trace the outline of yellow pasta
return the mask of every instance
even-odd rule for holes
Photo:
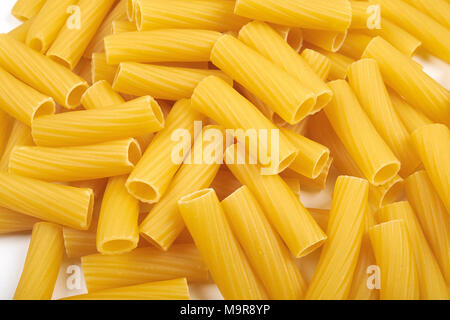
[[[0,235],[7,234],[24,231],[29,231],[33,229],[34,224],[40,221],[40,220],[30,216],[19,213],[15,211],[0,207]]]
[[[112,34],[117,34],[127,32],[132,32],[136,31],[136,24],[125,20],[116,20],[112,22]]]
[[[25,43],[28,32],[32,24],[34,19],[33,18],[28,20],[27,20],[21,24],[17,27],[8,32],[8,36],[9,35],[15,39],[23,43]]]
[[[116,105],[122,104],[126,101],[118,93],[114,91],[109,83],[105,80],[101,80],[94,83],[82,96],[81,103],[85,109],[98,109],[107,108]]]
[[[208,271],[196,247],[192,244],[178,244],[171,247],[169,251],[165,252],[153,247],[143,248],[139,248],[127,253],[119,255],[109,255],[95,254],[82,257],[81,262],[88,292],[94,292],[106,289],[140,284],[148,282],[168,280],[182,277],[186,277],[189,282],[203,282],[208,280]]]
[[[135,21],[136,7],[137,0],[126,0],[127,4],[126,8],[126,12],[128,20],[131,22]]]
[[[190,98],[195,88],[201,80],[209,76],[213,75],[221,78],[231,85],[234,82],[220,70],[211,70],[150,65],[141,64],[130,62],[124,62],[119,65],[113,84],[113,89],[122,93],[137,96],[149,95],[157,99],[174,100],[178,100],[186,98]]]
[[[130,173],[138,162],[141,156],[141,150],[136,140],[129,138],[130,139],[120,140],[91,145],[59,148],[37,147],[24,146],[15,148],[11,154],[9,162],[9,173],[46,181],[57,181],[61,182],[70,181],[90,180],[121,175]]]
[[[0,34],[0,66],[20,80],[24,82],[42,93],[50,96],[54,98],[56,102],[67,108],[72,109],[79,106],[81,97],[88,85],[84,80],[49,58],[42,55],[29,48],[24,44],[5,34]]]
[[[223,32],[231,30],[238,30],[250,20],[233,14],[235,3],[228,1],[191,0],[187,2],[183,1],[155,1],[137,0],[135,9],[136,25],[139,31],[169,28],[203,29],[212,30]]]
[[[90,59],[94,53],[99,53],[104,51],[104,38],[109,35],[113,33],[112,25],[113,21],[117,21],[126,20],[127,16],[127,0],[120,0],[105,18],[87,47],[84,53],[83,57]]]
[[[3,154],[0,158],[0,171],[8,171],[8,167],[10,158],[12,152],[15,147],[24,146],[30,146],[34,145],[33,140],[31,134],[31,129],[27,126],[19,121],[15,120],[13,124],[9,138],[5,146]]]
[[[415,130],[423,126],[434,123],[423,114],[419,111],[415,109],[393,91],[389,89],[390,98],[395,109],[397,113],[401,119],[405,127],[407,128],[408,132],[412,134]]]
[[[348,29],[351,23],[352,9],[349,0],[318,0],[314,1],[306,0],[268,0],[264,1],[256,0],[236,0],[235,14],[253,19],[271,22],[290,26],[313,29],[325,30],[344,31]]]
[[[69,16],[68,8],[78,2],[75,0],[46,0],[42,8],[33,20],[26,37],[26,44],[33,49],[41,53],[45,54],[54,41],[57,37],[60,30],[66,22],[66,21]]]
[[[380,295],[380,300],[415,300],[419,299],[420,292],[418,275],[414,255],[413,249],[404,220],[393,220],[376,225],[370,229],[369,233],[377,264],[380,271],[379,277],[381,286]]]
[[[139,241],[139,229],[138,224],[139,208],[139,204],[138,200],[131,196],[128,192],[125,186],[128,176],[117,176],[109,180],[103,197],[97,231],[97,250],[103,254],[120,254],[128,252],[136,248]]]
[[[290,165],[289,168],[311,179],[316,179],[323,170],[327,163],[329,158],[330,152],[328,148],[295,132],[281,127],[281,133],[285,135],[292,144],[299,150],[295,159]]]
[[[91,59],[81,58],[81,59],[77,65],[74,69],[73,72],[82,78],[90,85],[92,84],[92,63]]]
[[[17,0],[11,12],[13,16],[20,20],[25,21],[32,18],[37,15],[47,0]]]
[[[351,65],[348,71],[348,80],[364,110],[377,130],[380,135],[388,145],[401,163],[400,175],[405,176],[413,172],[420,164],[420,160],[416,155],[410,142],[410,135],[394,108],[382,78],[381,73],[376,61],[372,59],[361,59]]]
[[[434,254],[447,283],[450,283],[450,221],[445,208],[439,197],[436,193],[428,176],[425,171],[421,170],[408,177],[405,181],[405,193],[419,220],[423,231]]]
[[[179,168],[181,164],[174,163],[171,159],[173,150],[181,143],[177,140],[173,141],[174,133],[176,136],[177,130],[187,130],[193,138],[194,136],[194,122],[204,120],[204,117],[191,107],[191,100],[185,99],[179,101],[174,105],[167,118],[165,128],[158,133],[131,174],[126,183],[128,191],[136,198],[143,202],[150,203],[157,203],[165,193],[173,177]],[[183,158],[191,147],[192,139],[182,140],[183,145],[180,157]]]
[[[368,22],[370,17],[370,13],[368,11],[370,4],[368,1],[357,1],[351,0],[350,2],[352,10],[352,19],[350,27],[350,29],[365,29],[369,27]]]
[[[328,80],[346,79],[347,71],[349,67],[355,60],[342,54],[337,52],[336,53],[330,52],[314,46],[313,49],[327,57],[331,61],[331,66],[330,71],[328,76]],[[310,47],[309,43],[307,47]]]
[[[12,127],[13,122],[14,124],[14,119],[12,118],[6,113],[1,110],[0,111],[0,155],[1,157],[6,150],[5,149],[5,148],[7,144],[10,134]]]
[[[194,241],[223,297],[228,300],[262,300],[267,298],[267,294],[262,284],[254,272],[245,254],[234,235],[219,201],[213,189],[203,189],[181,198],[178,202],[179,211],[187,227],[194,239]],[[227,268],[227,265],[232,265],[234,268]]]
[[[340,50],[344,42],[347,37],[347,31],[343,32],[334,32],[319,30],[303,30],[303,34],[304,40],[308,42],[325,50],[332,52],[336,52]]]
[[[94,197],[92,190],[84,188],[77,188],[61,185],[53,184],[37,180],[4,173],[0,173],[0,206],[44,220],[72,227],[78,229],[85,230],[89,227],[92,216]]]
[[[281,239],[272,228],[263,211],[247,186],[243,186],[229,196],[221,203],[232,230],[236,236],[248,258],[251,265],[256,274],[261,280],[267,291],[268,296],[272,299],[281,300],[297,300],[302,298],[306,290],[306,283],[287,249]]]
[[[450,132],[449,128],[441,124],[431,124],[417,129],[412,135],[412,142],[416,151],[420,158],[432,182],[432,183],[448,211],[450,214]]]
[[[341,80],[337,80],[329,83],[330,88],[334,91],[334,96],[331,103],[324,109],[328,119],[336,133],[339,137],[351,156],[370,183],[376,186],[382,185],[393,179],[400,169],[400,162],[395,156],[380,136],[366,114],[365,114],[358,101],[347,82]]]
[[[391,204],[381,208],[376,212],[377,218],[380,222],[385,222],[398,219],[404,221],[415,258],[415,262],[417,269],[420,290],[420,298],[427,300],[447,300],[450,298],[446,283],[438,264],[429,246],[417,219],[408,202],[404,201]]]
[[[330,73],[331,69],[331,62],[329,58],[328,58],[324,55],[316,51],[309,49],[305,49],[301,54],[301,55],[304,59],[310,66],[320,78],[322,80],[323,80],[327,79]]]
[[[86,294],[73,296],[61,300],[189,300],[189,292],[187,282],[185,278],[180,278],[171,280],[154,282],[132,286],[118,288],[108,289]]]
[[[370,206],[367,206],[367,211],[364,216],[364,232],[357,264],[355,270],[349,295],[348,296],[349,300],[379,300],[379,292],[377,288],[369,286],[369,276],[368,271],[370,271],[369,267],[376,265],[375,258],[371,244],[368,231],[376,224],[375,218]]]
[[[357,265],[359,252],[364,232],[364,225],[365,221],[364,216],[367,212],[368,201],[368,189],[369,185],[366,180],[354,177],[344,176],[340,176],[337,180],[333,195],[333,199],[327,231],[327,235],[328,239],[325,243],[321,253],[318,265],[305,297],[306,299],[335,300],[339,300],[346,299],[350,292],[353,276]]]
[[[198,111],[212,119],[226,128],[233,129],[237,139],[243,144],[248,140],[248,147],[252,155],[264,168],[265,173],[270,174],[275,174],[282,171],[290,165],[296,156],[297,150],[278,128],[267,119],[259,110],[224,81],[216,77],[212,76],[201,81],[195,90],[192,96],[192,107]],[[265,137],[259,134],[258,130],[262,131],[266,133]]]
[[[96,30],[97,30],[110,9],[116,0],[79,0],[77,4],[80,17],[79,25],[76,25],[77,22],[72,22],[69,20],[61,29],[57,37],[47,52],[47,54],[50,58],[71,70],[73,70],[82,57],[84,52],[92,39],[95,35]]]
[[[217,148],[223,148],[223,141],[217,141],[213,138],[208,141],[208,130],[214,130],[222,135],[221,128],[216,126],[207,126],[195,141],[191,150],[184,162],[178,170],[166,190],[167,190],[158,203],[157,202],[140,226],[140,232],[141,236],[151,243],[163,250],[167,251],[172,244],[185,227],[183,220],[178,211],[177,202],[181,197],[204,188],[209,187],[218,172],[222,158],[222,153],[210,154],[212,161],[207,161],[202,155],[209,154],[210,150],[217,150]],[[182,138],[178,148],[173,149],[174,152],[185,154],[184,148],[190,143],[186,138]],[[169,161],[174,159],[172,158],[162,161]],[[197,160],[198,154],[201,158]]]
[[[448,29],[431,18],[425,13],[419,10],[402,0],[370,0],[371,3],[380,4],[382,15],[416,37],[421,41],[424,48],[436,56],[450,63],[450,30]],[[436,4],[433,3],[429,6],[435,8],[432,10],[440,10],[436,8]]]
[[[239,164],[238,160],[243,158],[242,149],[233,145],[228,148],[226,154],[227,166],[233,174],[241,183],[249,188],[263,208],[270,222],[278,232],[292,253],[297,258],[307,255],[322,245],[326,239],[326,236],[297,197],[279,175],[261,175],[260,171],[257,165],[248,164]],[[237,158],[235,155],[237,150]]]
[[[386,40],[390,43],[400,51],[406,55],[411,57],[415,52],[422,44],[422,42],[400,27],[383,17],[381,29],[363,30],[359,30],[373,37],[380,36]]]
[[[84,256],[93,254],[97,253],[96,240],[96,232],[90,231],[85,231],[64,227],[63,230],[64,244],[66,252],[68,258],[79,258]]]
[[[313,91],[303,86],[302,83],[282,69],[237,39],[230,35],[223,35],[215,44],[211,54],[211,61],[234,80],[240,83],[280,116],[284,120],[291,124],[296,124],[306,117],[314,107],[316,103],[316,96]]]
[[[107,64],[106,59],[106,53],[94,53],[92,56],[92,60],[91,64],[92,70],[92,82],[95,83],[99,81],[104,80],[111,84],[113,83],[118,67],[118,65],[111,65]]]
[[[239,33],[239,39],[252,48],[270,60],[277,65],[281,67],[288,73],[301,82],[303,86],[311,90],[317,97],[316,105],[314,106],[313,113],[317,112],[325,106],[331,99],[332,92],[302,57],[294,50],[268,25],[262,22],[254,21],[244,26]]]
[[[34,225],[25,263],[21,276],[14,295],[14,300],[50,300],[52,296],[55,285],[64,253],[64,245],[61,227],[52,223],[40,222]]]
[[[450,29],[450,22],[448,18],[450,15],[450,3],[446,0],[405,0],[406,2],[415,7],[420,11],[424,12],[438,22],[444,26],[448,29]]]
[[[290,28],[288,34],[286,41],[297,53],[300,51],[303,46],[304,36],[303,38],[303,33],[302,29],[298,28]]]
[[[407,102],[421,111],[431,119],[435,121],[450,124],[450,93],[434,80],[425,73],[422,69],[418,68],[416,63],[396,49],[381,37],[376,37],[369,43],[363,56],[365,58],[371,58],[377,61],[386,84],[393,89],[400,95],[404,97]],[[403,67],[399,68],[400,64]]]
[[[221,35],[219,32],[207,30],[187,29],[159,29],[157,30],[138,32],[130,32],[107,36],[105,39],[105,49],[108,64],[117,64],[121,62],[140,62],[144,63],[174,61],[192,62],[193,61],[208,61],[212,49],[215,42]]]
[[[364,52],[372,37],[360,32],[356,31],[349,32],[339,51],[342,54],[357,60],[360,59]]]
[[[161,130],[164,126],[164,118],[161,109],[156,101],[151,96],[145,96],[128,102],[105,109],[99,109],[85,110],[40,117],[33,122],[32,129],[33,139],[38,146],[50,146],[54,147],[65,146],[75,146],[99,143],[101,142],[122,139],[135,136],[139,136]]]
[[[40,116],[53,114],[55,111],[55,104],[52,98],[44,95],[20,81],[0,67],[0,109],[1,109],[13,117],[27,125],[30,126],[35,118]]]

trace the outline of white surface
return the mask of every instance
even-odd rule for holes
[[[29,234],[17,234],[13,235],[0,236],[0,300],[10,299],[13,297],[16,286],[19,280],[25,259],[30,237]],[[424,66],[424,70],[448,89],[450,90],[450,66],[444,62],[425,53],[419,52],[420,56],[414,57]],[[302,201],[306,207],[319,208],[329,208],[331,201],[331,193],[335,178],[332,178],[327,188],[322,193],[310,194],[302,191]],[[80,290],[68,290],[65,283],[68,277],[66,270],[69,265],[79,265],[79,259],[74,259],[70,260],[65,259],[61,269],[54,293],[54,298],[58,298],[83,293],[85,292],[84,284]],[[10,14],[10,12],[16,0],[0,0],[0,33],[4,33],[9,31],[21,23]],[[191,285],[190,287],[192,298],[197,299],[220,299],[221,296],[214,284],[209,285]],[[306,278],[310,278],[312,273],[302,269]],[[310,259],[313,257],[308,257],[305,259]]]

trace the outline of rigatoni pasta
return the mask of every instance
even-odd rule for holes
[[[95,83],[102,80],[106,81],[112,85],[117,71],[118,65],[109,65],[106,60],[106,55],[103,51],[99,53],[93,53],[91,63],[91,68],[92,82]]]
[[[450,23],[448,19],[450,15],[450,3],[446,0],[405,0],[406,2],[415,7],[419,10],[425,13],[444,26],[448,29],[450,29]]]
[[[267,294],[262,284],[252,269],[246,256],[235,237],[215,192],[211,189],[203,189],[181,198],[178,202],[179,211],[187,227],[194,239],[194,241],[208,268],[214,280],[225,299],[242,300],[248,299],[255,300],[267,299]],[[234,268],[230,269],[225,268],[227,264],[232,264]]]
[[[311,49],[306,48],[301,54],[301,55],[304,59],[310,66],[320,78],[322,80],[323,80],[327,79],[329,74],[331,70],[331,61],[327,57],[320,53]]]
[[[13,7],[11,12],[13,16],[20,20],[25,21],[30,19],[37,15],[40,10],[47,0],[18,0]]]
[[[0,207],[0,235],[7,234],[24,231],[29,231],[33,229],[34,224],[40,221],[39,219],[11,210],[6,208]]]
[[[303,33],[304,40],[308,42],[325,50],[332,52],[336,52],[340,50],[344,42],[347,37],[347,31],[343,32],[334,32],[319,30],[304,30]]]
[[[81,103],[85,109],[96,109],[107,108],[116,105],[122,104],[126,101],[120,96],[120,94],[114,91],[109,83],[105,80],[101,80],[94,83],[82,96]]]
[[[21,24],[17,27],[6,33],[15,39],[23,43],[25,43],[28,32],[30,27],[33,22],[33,18],[28,20],[27,20]]]

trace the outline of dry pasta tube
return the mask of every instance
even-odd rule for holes
[[[124,20],[114,20],[112,23],[112,34],[116,34],[128,32],[135,32],[136,30],[136,25],[135,23]]]
[[[29,28],[30,28],[32,24],[34,19],[33,18],[28,20],[27,20],[21,24],[17,27],[8,32],[8,36],[9,35],[15,39],[23,43],[25,43]]]
[[[294,262],[290,253],[276,232],[274,231],[257,201],[247,187],[243,186],[237,190],[221,202],[223,208],[232,230],[236,236],[248,258],[249,262],[256,274],[261,280],[267,291],[268,295],[271,299],[284,300],[297,300],[302,298],[306,290],[306,283]]]
[[[380,135],[389,146],[401,163],[400,175],[406,176],[413,172],[420,164],[420,160],[416,155],[410,142],[410,135],[394,108],[387,90],[384,84],[381,74],[376,61],[372,59],[361,59],[351,65],[348,71],[348,80],[351,86],[358,98],[364,110],[367,114]]]
[[[2,156],[5,151],[5,148],[9,138],[13,123],[14,123],[14,119],[12,118],[6,113],[1,110],[0,111],[0,156]]]
[[[367,212],[368,201],[368,189],[369,185],[366,180],[354,177],[344,176],[340,176],[337,180],[333,196],[332,206],[329,215],[329,220],[327,230],[327,235],[328,239],[322,250],[318,265],[305,297],[307,299],[316,299],[339,300],[346,299],[350,293],[354,272],[357,265],[359,252],[364,232],[364,216]]]
[[[54,41],[57,37],[60,30],[66,22],[66,21],[69,16],[68,8],[76,3],[76,0],[46,0],[42,8],[33,20],[26,37],[26,44],[31,48],[41,53],[45,54]]]
[[[64,245],[62,231],[61,227],[51,223],[43,222],[39,222],[34,225],[24,267],[17,287],[14,296],[14,300],[50,300],[52,296],[55,285],[64,253]]]
[[[421,299],[430,300],[449,300],[449,295],[446,282],[440,270],[440,268],[429,246],[424,234],[414,213],[411,207],[407,201],[403,201],[388,205],[378,210],[376,214],[379,221],[384,222],[397,219],[405,222],[406,227],[414,254],[418,275]]]
[[[62,299],[63,300],[189,300],[189,292],[186,278],[180,278],[178,279],[154,282],[132,286],[108,289],[82,295],[77,295]]]
[[[415,7],[419,10],[425,13],[448,29],[450,29],[450,23],[448,18],[450,15],[450,4],[448,1],[444,0],[405,0],[406,2]]]
[[[7,234],[24,231],[29,231],[33,229],[34,224],[40,221],[40,220],[30,216],[19,213],[15,211],[0,207],[0,235]]]
[[[267,298],[267,294],[262,284],[254,272],[244,252],[240,246],[238,241],[234,236],[223,209],[213,189],[203,189],[181,198],[178,202],[178,207],[181,215],[189,231],[193,237],[194,241],[223,297],[228,300],[262,300]],[[231,264],[233,268],[226,268]]]
[[[303,86],[312,90],[317,97],[316,105],[312,111],[315,113],[322,109],[331,99],[332,92],[302,57],[285,41],[268,25],[262,22],[254,21],[245,25],[239,32],[239,39],[252,48],[270,60],[277,65],[281,67],[288,73],[301,82]]]
[[[186,99],[191,97],[194,90],[200,81],[209,76],[213,75],[221,78],[232,86],[233,81],[220,70],[212,70],[188,68],[162,66],[158,65],[141,64],[130,62],[124,62],[119,65],[113,84],[113,89],[122,93],[137,96],[149,95],[157,99],[174,100]]]
[[[324,55],[317,51],[310,49],[306,48],[306,49],[302,51],[301,55],[304,59],[306,61],[319,77],[322,80],[326,80],[330,74],[331,68],[331,60]]]
[[[94,53],[104,52],[104,38],[109,35],[113,33],[112,25],[113,21],[126,20],[127,16],[126,9],[127,11],[127,0],[120,0],[105,18],[87,47],[84,53],[83,57],[90,59]]]
[[[109,83],[104,80],[96,82],[86,91],[82,97],[81,102],[84,108],[88,110],[91,109],[98,109],[107,108],[111,106],[118,105],[124,103],[125,101],[120,95],[120,94],[114,91]]]
[[[141,151],[139,145],[135,139],[131,139],[120,140],[91,145],[75,147],[52,148],[44,147],[16,147],[12,152],[9,163],[9,172],[14,174],[46,181],[56,181],[60,182],[71,181],[90,180],[116,176],[130,173],[141,157]]]
[[[450,251],[447,249],[450,248],[450,220],[446,210],[442,202],[436,192],[428,176],[424,170],[421,170],[408,177],[405,181],[405,192],[408,200],[415,212],[420,222],[421,227],[431,248],[445,278],[448,284],[450,281]]]
[[[283,25],[305,28],[314,29],[336,31],[344,31],[348,29],[351,23],[352,17],[352,9],[349,0],[319,0],[315,1],[303,0],[269,0],[265,1],[253,0],[236,0],[235,14],[253,19],[271,22]]]
[[[369,230],[369,234],[379,270],[380,283],[381,287],[380,292],[380,300],[415,300],[419,299],[420,289],[419,282],[412,244],[404,220],[393,220],[376,225]]]
[[[106,59],[106,54],[103,52],[99,53],[95,53],[92,55],[91,66],[92,70],[91,71],[92,78],[92,82],[95,83],[99,81],[104,80],[111,84],[113,83],[118,67],[118,65],[111,65],[107,64]]]
[[[250,20],[233,14],[234,8],[234,3],[229,1],[192,0],[188,2],[178,1],[156,1],[136,0],[135,18],[137,29],[140,31],[169,28],[205,29],[223,32],[233,30],[238,30]]]
[[[340,50],[343,45],[345,40],[347,37],[347,31],[341,32],[334,32],[319,30],[308,30],[304,29],[303,34],[304,40],[310,43],[327,51],[332,52],[336,52]]]
[[[315,106],[317,97],[311,89],[307,88],[297,79],[290,75],[280,67],[276,65],[256,51],[246,45],[241,41],[230,35],[224,35],[217,40],[211,53],[211,61],[234,80],[240,83],[280,116],[284,120],[291,124],[296,124],[305,118]]]
[[[106,289],[140,284],[148,282],[168,280],[182,277],[186,277],[189,282],[204,282],[208,280],[208,270],[196,247],[192,244],[178,244],[173,246],[169,251],[165,252],[153,247],[139,248],[127,253],[119,255],[109,255],[95,254],[82,257],[81,262],[88,292],[94,292]]]
[[[0,37],[0,66],[17,78],[44,94],[53,97],[56,102],[69,109],[73,109],[79,106],[81,97],[88,86],[85,80],[74,74],[67,69],[57,63],[35,51],[8,35],[2,34]]]
[[[154,206],[140,226],[140,233],[142,237],[159,248],[163,250],[167,251],[185,227],[182,217],[178,211],[177,202],[180,198],[188,194],[210,186],[216,175],[220,167],[222,161],[223,151],[223,135],[222,128],[215,126],[208,126],[203,128],[203,132],[197,137],[191,150],[167,188],[166,192],[159,202]],[[177,155],[186,153],[183,149],[187,147],[190,142],[186,140],[173,150]],[[209,133],[218,133],[217,139]],[[211,150],[215,150],[213,155]]]
[[[10,159],[11,154],[15,147],[26,146],[30,146],[34,145],[33,140],[31,134],[31,129],[27,126],[21,122],[16,120],[13,124],[9,138],[5,146],[3,154],[0,158],[0,171],[8,171],[8,167]]]
[[[219,32],[207,30],[185,29],[159,29],[157,30],[125,33],[107,36],[105,39],[105,51],[108,64],[118,64],[121,62],[138,62],[145,63],[179,61],[185,62],[202,61],[208,61],[212,49],[215,42],[222,35]]]
[[[368,23],[370,17],[370,13],[368,11],[370,4],[368,1],[357,1],[351,0],[350,2],[352,10],[352,19],[350,27],[350,29],[367,29],[369,25]]]
[[[352,31],[347,34],[347,36],[340,49],[339,48],[339,53],[349,57],[357,60],[360,59],[364,52],[372,37],[369,36],[361,32],[357,31]]]
[[[82,57],[84,52],[89,44],[106,15],[113,5],[116,0],[79,0],[77,4],[81,21],[78,26],[74,22],[69,19],[59,32],[57,37],[47,52],[47,54],[50,58],[71,70],[73,70]]]
[[[226,162],[227,166],[233,174],[242,184],[247,186],[251,190],[266,213],[269,220],[286,244],[295,257],[301,257],[307,255],[319,247],[324,243],[326,236],[294,193],[279,175],[262,175],[257,165],[251,164],[247,159],[244,164],[242,160],[246,158],[243,148],[232,144],[226,151]]]
[[[144,96],[119,105],[113,106],[106,109],[98,109],[77,111],[41,117],[34,121],[32,127],[32,133],[35,143],[39,146],[50,146],[54,147],[87,145],[92,144],[138,136],[158,131],[164,127],[164,117],[158,104],[151,96]]]
[[[178,130],[187,130],[193,138],[194,134],[194,122],[204,120],[203,116],[191,107],[191,101],[186,98],[175,103],[166,120],[165,128],[157,134],[128,179],[126,184],[127,188],[131,195],[143,202],[150,203],[156,203],[162,198],[167,190],[172,179],[181,165],[173,162],[171,158],[174,148],[178,147],[180,142],[173,139]],[[182,141],[183,145],[180,156],[184,158],[192,144],[192,139]]]
[[[376,186],[382,185],[393,179],[397,174],[400,168],[400,163],[393,153],[378,133],[361,107],[356,97],[347,82],[341,80],[337,80],[329,83],[330,88],[333,90],[334,94],[332,101],[324,110],[327,117],[336,133],[356,163],[370,183]]]
[[[450,93],[438,83],[429,76],[411,59],[400,52],[381,37],[375,37],[368,45],[363,56],[365,58],[371,58],[376,60],[383,76],[385,83],[394,90],[413,106],[421,111],[431,119],[449,125],[450,123]]]
[[[97,253],[96,240],[96,232],[90,231],[84,231],[65,227],[63,228],[64,244],[66,252],[68,258],[78,258],[89,255]]]
[[[297,149],[280,130],[263,115],[258,109],[224,81],[216,77],[212,76],[202,80],[194,91],[192,98],[192,107],[196,110],[212,119],[226,128],[232,129],[234,137],[248,148],[250,153],[263,167],[264,174],[275,174],[282,171],[290,165],[295,158],[297,153]]]
[[[94,199],[93,193],[91,189],[84,189],[55,184],[4,173],[0,173],[0,206],[41,219],[83,230],[88,229],[91,221]]]
[[[337,52],[335,53],[324,50],[315,46],[312,46],[314,50],[322,54],[328,58],[331,62],[331,66],[328,77],[328,80],[346,79],[347,73],[348,68],[355,60],[342,54]],[[309,48],[312,45],[307,44]]]
[[[97,230],[97,248],[100,253],[105,254],[120,254],[128,252],[136,248],[139,241],[139,229],[138,225],[139,209],[139,204],[138,200],[131,196],[126,189],[125,184],[128,176],[118,176],[109,179],[103,198]]]
[[[448,213],[450,213],[450,132],[449,128],[441,124],[433,124],[421,127],[413,132],[411,139],[415,149],[421,160],[436,190],[447,209]]]
[[[25,21],[30,19],[37,15],[47,0],[18,0],[13,7],[11,12],[13,16],[22,21]]]

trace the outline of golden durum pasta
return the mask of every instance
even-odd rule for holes
[[[99,81],[104,80],[108,82],[112,85],[117,71],[118,65],[111,65],[107,64],[106,59],[106,55],[103,51],[98,53],[93,53],[92,56],[91,66],[92,70],[91,69],[92,82],[94,83]]]
[[[448,18],[450,15],[450,3],[446,0],[405,0],[406,2],[415,7],[419,10],[425,13],[444,26],[448,29],[450,29],[450,22]]]
[[[83,95],[81,101],[82,104],[85,109],[97,109],[106,108],[124,103],[125,101],[120,94],[114,91],[109,83],[105,80],[101,80],[94,83]]]
[[[331,61],[324,55],[318,52],[311,49],[306,48],[301,54],[301,55],[314,71],[320,78],[322,80],[326,80],[331,70]]]
[[[96,232],[91,231],[79,230],[71,228],[65,227],[63,229],[64,244],[66,252],[68,258],[78,258],[92,254],[97,253],[96,240]]]
[[[332,32],[320,30],[304,30],[303,33],[304,40],[308,42],[325,50],[332,52],[336,52],[340,50],[347,36],[347,31],[343,32]]]
[[[135,23],[124,20],[114,20],[112,23],[112,34],[117,34],[127,32],[132,32],[136,31],[136,27]]]
[[[18,0],[15,4],[11,11],[12,15],[18,19],[23,21],[28,20],[32,18],[37,15],[47,0]]]
[[[372,37],[357,31],[353,31],[348,33],[339,51],[341,53],[346,56],[350,57],[354,59],[360,59],[365,49],[370,41],[371,41]]]
[[[26,125],[21,122],[16,120],[13,124],[11,130],[8,141],[5,145],[3,154],[0,158],[0,171],[8,172],[8,167],[11,154],[15,147],[26,146],[30,146],[34,145],[34,143],[31,134],[31,129]]]
[[[29,231],[33,229],[34,224],[40,221],[40,220],[30,216],[5,208],[0,207],[0,235],[7,234],[24,231]]]
[[[15,39],[21,42],[25,43],[28,32],[31,25],[33,21],[33,17],[32,19],[26,21],[21,24],[17,27],[6,33]]]

